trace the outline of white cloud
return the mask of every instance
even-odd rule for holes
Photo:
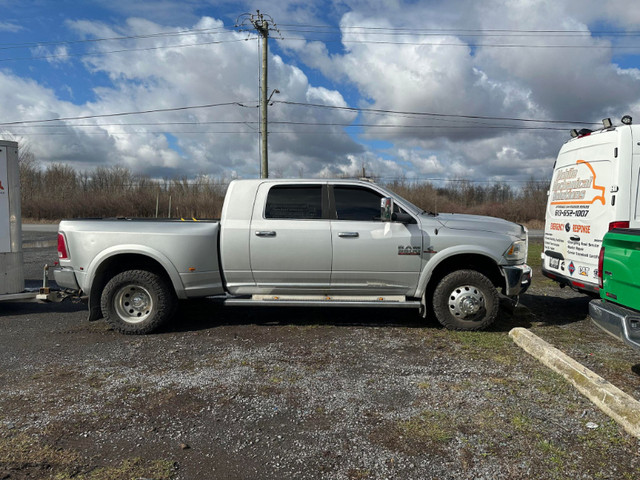
[[[590,32],[605,25],[633,30],[640,19],[640,6],[634,2],[586,0],[579,9],[570,0],[405,1],[339,0],[316,3],[288,0],[281,2],[248,2],[236,7],[239,13],[259,8],[283,26],[283,40],[271,41],[269,92],[278,88],[269,111],[270,170],[279,176],[360,174],[362,167],[380,176],[475,178],[481,180],[539,178],[550,173],[554,156],[568,134],[551,130],[516,130],[512,126],[553,127],[549,124],[513,122],[511,118],[597,121],[606,116],[616,119],[640,107],[640,68],[625,68],[625,51],[615,49],[624,39],[606,39]],[[65,87],[52,88],[5,70],[0,76],[0,110],[4,118],[39,119],[235,102],[241,105],[83,121],[103,125],[99,128],[60,126],[68,135],[33,136],[33,151],[44,161],[67,161],[77,166],[120,164],[150,175],[195,174],[255,176],[259,175],[258,106],[259,42],[231,28],[233,14],[197,18],[198,2],[131,3],[115,0],[102,6],[128,14],[128,20],[117,23],[94,20],[69,21],[65,26],[83,39],[137,36],[124,41],[91,43],[95,55],[83,57],[81,73],[96,81],[91,100],[78,105],[60,98]],[[304,107],[294,103],[439,114],[430,116],[359,114],[349,110]],[[339,37],[309,32],[286,32],[287,24],[323,25],[340,27]],[[158,32],[190,28],[201,32],[174,36],[151,36]],[[354,122],[375,126],[361,129],[349,137],[342,125]],[[65,59],[65,65],[53,65],[57,71],[80,62]],[[571,31],[571,36],[550,33],[555,30]],[[530,32],[549,31],[543,37]],[[309,41],[291,39],[306,35]],[[211,3],[212,14],[220,3]],[[77,98],[73,91],[64,97]],[[535,43],[549,47],[531,48]]]
[[[13,33],[21,31],[23,28],[20,26],[10,22],[1,22],[0,20],[0,32],[8,32]]]
[[[71,130],[73,148],[58,149],[59,155],[45,155],[49,160],[60,159],[83,166],[113,164],[127,166],[136,172],[157,175],[172,171],[186,176],[205,172],[223,176],[231,169],[244,176],[259,175],[257,87],[257,41],[246,41],[247,34],[226,30],[221,21],[206,17],[191,27],[197,31],[210,30],[207,34],[129,39],[125,46],[132,51],[120,54],[103,54],[123,47],[122,43],[100,42],[93,46],[95,54],[84,57],[85,67],[94,74],[106,74],[112,84],[94,89],[95,100],[81,106],[58,100],[52,92],[32,82],[25,82],[15,90],[22,92],[24,101],[16,107],[23,119],[39,119],[66,116],[95,115],[199,105],[238,102],[226,107],[195,109],[169,113],[115,117],[89,120],[96,125],[105,125],[86,134],[87,129],[74,128],[68,122],[67,133]],[[363,150],[338,127],[322,126],[323,137],[316,128],[274,124],[270,128],[270,159],[283,175],[296,175],[303,168],[308,175],[316,174],[323,166],[347,161],[347,155]],[[270,83],[280,89],[277,99],[342,106],[347,105],[338,91],[311,85],[301,69],[285,63],[279,56],[272,56],[270,68]],[[113,27],[97,22],[69,22],[72,28],[87,38],[100,37],[143,36],[178,28],[161,25],[133,17],[123,26]],[[272,121],[337,123],[350,121],[355,116],[348,112],[325,110],[311,116],[306,109],[276,104],[269,109]],[[167,122],[189,123],[184,125],[139,125],[139,123],[162,123]],[[51,144],[55,139],[37,137],[37,145]],[[54,110],[46,112],[36,107],[45,105]],[[34,152],[44,152],[45,148],[34,148]]]
[[[612,63],[613,52],[608,40],[590,35],[589,22],[609,20],[624,25],[624,8],[630,2],[612,4],[591,2],[590,7],[577,9],[569,0],[554,2],[538,0],[472,2],[463,0],[415,5],[409,2],[385,3],[384,16],[374,2],[348,2],[357,10],[345,14],[341,21],[343,48],[342,52],[330,51],[319,41],[289,43],[289,47],[301,60],[333,80],[356,86],[363,100],[361,106],[387,110],[457,114],[466,116],[595,121],[609,115],[617,119],[640,99],[640,83],[636,69],[624,69]],[[552,162],[548,160],[559,150],[565,134],[541,130],[529,132],[509,129],[509,125],[547,127],[551,124],[490,120],[479,118],[423,117],[368,115],[366,121],[379,124],[391,123],[405,128],[386,130],[385,140],[394,142],[396,158],[401,161],[403,151],[422,149],[425,155],[452,169],[459,165],[467,166],[464,175],[483,179],[509,176],[522,179],[550,174]],[[570,30],[570,36],[523,34],[513,36],[519,31],[537,31]],[[365,138],[379,138],[380,129],[371,128]],[[406,128],[416,124],[432,126],[428,128]],[[418,161],[415,166],[418,173],[425,166]],[[640,9],[632,5],[631,18]],[[533,44],[551,47],[532,48]]]

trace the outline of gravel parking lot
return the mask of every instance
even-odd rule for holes
[[[424,322],[411,311],[351,309],[224,309],[204,300],[182,305],[176,321],[160,334],[131,338],[114,332],[103,321],[88,323],[85,305],[68,302],[58,304],[0,303],[0,479],[52,478],[61,479],[248,479],[475,479],[640,478],[639,440],[631,437],[562,379],[514,345],[506,333],[515,326],[531,328],[535,333],[640,400],[640,355],[602,333],[588,320],[588,298],[563,289],[542,278],[537,267],[534,284],[513,314],[503,313],[490,331],[473,333],[444,331],[433,321]],[[41,266],[56,259],[53,233],[25,232],[27,286],[35,286],[41,281]],[[540,247],[534,240],[529,262],[535,266]]]

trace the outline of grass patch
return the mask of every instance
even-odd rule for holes
[[[418,416],[402,422],[398,423],[398,429],[404,437],[410,441],[432,444],[445,444],[454,438],[454,423],[447,415],[440,412],[424,411]]]
[[[478,332],[470,331],[447,331],[450,340],[453,341],[460,346],[463,353],[474,359],[490,360],[505,365],[514,365],[518,360],[513,351],[513,342],[505,332],[500,332],[482,331]]]
[[[149,478],[156,480],[166,480],[170,479],[175,469],[173,462],[163,460],[145,461],[139,458],[123,460],[119,465],[107,467],[102,467],[94,470],[85,475],[69,476],[57,476],[56,480],[78,479],[81,480],[111,480]]]
[[[350,469],[347,473],[347,478],[350,480],[364,480],[366,479],[371,478],[371,474],[370,470],[364,469]]]
[[[542,263],[541,258],[541,254],[543,250],[543,245],[542,241],[534,240],[529,241],[528,249],[527,264],[532,267],[541,267]]]
[[[16,478],[51,478],[57,480],[109,480],[151,478],[158,480],[169,480],[175,471],[174,463],[166,460],[145,460],[138,458],[125,459],[115,465],[98,467],[87,464],[85,459],[78,453],[68,449],[56,448],[43,442],[37,438],[21,433],[7,437],[0,437],[0,467],[16,473]]]
[[[517,432],[524,433],[528,434],[532,429],[532,421],[529,417],[519,414],[515,414],[511,419],[511,424]]]

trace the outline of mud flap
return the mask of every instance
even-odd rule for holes
[[[94,321],[102,319],[103,317],[101,309],[100,304],[99,298],[93,298],[97,296],[90,294],[88,298],[88,308],[89,310],[88,321]]]

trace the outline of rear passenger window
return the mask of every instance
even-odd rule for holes
[[[270,189],[267,199],[265,211],[265,218],[276,219],[322,219],[322,186],[276,186]]]
[[[375,221],[380,221],[380,206],[382,196],[370,190],[356,187],[349,187],[333,186],[336,209],[336,216],[338,220]]]

